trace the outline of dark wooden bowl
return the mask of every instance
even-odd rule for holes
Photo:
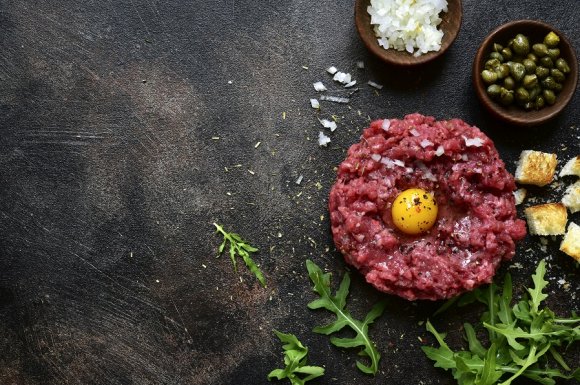
[[[497,118],[512,124],[520,126],[532,126],[544,123],[557,116],[566,106],[570,101],[576,89],[578,74],[578,64],[574,50],[567,38],[557,29],[543,22],[528,20],[520,20],[507,23],[492,31],[483,42],[477,52],[473,65],[473,83],[478,97],[487,110]],[[562,56],[569,64],[571,71],[566,78],[561,91],[557,96],[556,103],[551,106],[547,105],[539,110],[526,111],[516,106],[505,107],[491,99],[486,92],[487,86],[483,81],[480,74],[484,68],[484,63],[492,51],[494,42],[504,45],[517,34],[521,33],[527,36],[531,44],[543,42],[544,36],[553,30],[560,38],[559,46]]]
[[[462,18],[462,7],[461,0],[448,0],[448,11],[442,15],[442,21],[439,27],[444,33],[440,50],[427,53],[417,57],[405,51],[399,51],[392,49],[387,50],[379,45],[371,24],[370,23],[371,18],[366,9],[370,4],[370,0],[356,0],[355,7],[355,21],[358,32],[365,46],[374,54],[385,62],[392,65],[403,67],[424,64],[430,62],[443,54],[448,49],[455,39],[460,29]]]

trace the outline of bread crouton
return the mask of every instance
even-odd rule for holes
[[[561,203],[549,203],[529,207],[524,210],[530,232],[533,235],[560,235],[565,233],[567,220],[567,211],[565,206]]]
[[[518,183],[542,186],[549,184],[553,179],[555,173],[557,162],[557,155],[538,151],[526,150],[521,153],[515,174],[515,179]]]
[[[560,245],[560,250],[567,254],[579,262],[580,262],[580,226],[572,222],[569,223],[568,229]]]
[[[580,156],[576,156],[568,161],[564,166],[558,175],[563,176],[573,175],[580,176]]]
[[[580,211],[580,181],[578,181],[567,188],[564,196],[562,199],[562,203],[569,209],[571,213],[576,213],[574,212]]]

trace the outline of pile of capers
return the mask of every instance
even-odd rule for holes
[[[522,34],[517,34],[505,47],[497,43],[493,44],[493,50],[485,64],[485,68],[481,73],[483,81],[488,84],[487,93],[493,99],[506,106],[514,104],[526,110],[540,109],[546,105],[553,105],[556,101],[556,96],[561,90],[567,74],[571,71],[569,65],[560,55],[559,43],[560,39],[556,33],[550,32],[545,37],[543,42],[531,45],[528,38]]]

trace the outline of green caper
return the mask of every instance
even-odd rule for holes
[[[504,79],[504,81],[503,86],[508,90],[513,90],[515,87],[515,83],[514,79],[510,76],[509,76]]]
[[[539,61],[538,60],[538,57],[533,53],[529,53],[526,58],[531,60],[535,62]]]
[[[543,96],[547,104],[552,105],[554,104],[556,100],[556,96],[554,92],[553,91],[548,89],[544,89],[543,92]]]
[[[502,79],[510,75],[510,69],[508,65],[504,63],[495,69],[495,71],[498,77],[498,79]]]
[[[487,60],[484,67],[488,70],[494,70],[501,65],[501,63],[498,59],[495,58]]]
[[[498,77],[496,73],[490,70],[483,70],[481,74],[483,81],[489,84],[495,83],[497,81]]]
[[[528,38],[522,34],[517,34],[513,40],[513,44],[512,48],[515,53],[522,56],[527,55],[530,49],[530,46]]]
[[[525,58],[522,63],[524,66],[526,70],[526,73],[531,74],[535,73],[536,68],[536,64],[533,60]]]
[[[535,72],[538,78],[541,79],[542,79],[548,76],[550,72],[550,71],[548,68],[540,66],[537,67]]]
[[[551,58],[554,61],[558,59],[560,55],[560,49],[556,48],[550,48],[552,49],[548,49],[547,56]]]
[[[543,66],[548,68],[552,68],[554,66],[554,62],[553,61],[550,57],[546,56],[541,58],[540,59],[540,64]]]
[[[546,89],[552,90],[556,90],[558,88],[557,84],[558,84],[554,78],[550,76],[547,77],[541,81],[542,86]]]
[[[494,52],[501,52],[501,51],[503,48],[503,46],[497,43],[495,43],[494,42],[493,47]]]
[[[532,88],[529,92],[530,96],[530,100],[534,100],[542,91],[542,90],[539,84],[536,85],[536,86]]]
[[[500,86],[496,84],[491,84],[493,85],[488,86],[487,91],[488,95],[493,98],[495,98],[499,97],[501,92],[501,88]]]
[[[552,31],[546,35],[544,39],[544,44],[549,47],[552,48],[556,47],[559,44],[560,40],[559,36],[555,33]]]
[[[568,64],[564,58],[558,58],[555,64],[557,69],[561,71],[562,73],[567,74],[570,72],[570,68]]]
[[[500,63],[504,61],[504,57],[498,52],[493,52],[490,54],[490,58],[499,60]]]
[[[510,72],[513,78],[518,82],[523,79],[524,76],[526,72],[524,65],[520,63],[514,62],[509,62],[511,63],[510,68]]]
[[[553,68],[550,70],[550,74],[557,82],[562,83],[565,79],[565,74],[558,69],[557,68]]]
[[[542,57],[546,56],[548,53],[548,49],[546,45],[541,43],[537,43],[539,44],[534,44],[532,47],[534,54],[541,58]]]
[[[505,60],[511,60],[513,56],[512,50],[508,47],[506,47],[502,49],[500,53],[501,53]]]
[[[529,101],[530,97],[528,90],[522,87],[518,87],[515,91],[515,99],[520,103],[524,103],[528,101]]]
[[[539,109],[543,108],[545,104],[545,100],[543,96],[542,95],[538,95],[535,99],[535,108],[539,110]]]
[[[514,99],[514,91],[510,90],[508,90],[502,87],[500,91],[500,102],[504,105],[509,105],[513,103]]]
[[[537,75],[533,74],[529,74],[524,76],[522,83],[524,87],[525,88],[529,90],[530,89],[534,88],[538,83],[538,79]]]

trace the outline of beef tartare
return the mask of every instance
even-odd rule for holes
[[[514,178],[506,169],[492,141],[476,127],[459,120],[440,121],[414,113],[401,120],[376,120],[364,131],[360,142],[351,146],[345,159],[338,168],[337,180],[330,192],[329,205],[333,237],[337,247],[343,254],[347,262],[355,267],[379,290],[411,300],[420,299],[434,300],[448,298],[491,281],[501,261],[511,259],[515,251],[515,242],[526,235],[525,222],[517,218],[513,192],[515,188]],[[437,208],[436,219],[429,225],[416,231],[399,228],[393,220],[393,204],[400,193],[407,191],[429,191],[429,199]]]

